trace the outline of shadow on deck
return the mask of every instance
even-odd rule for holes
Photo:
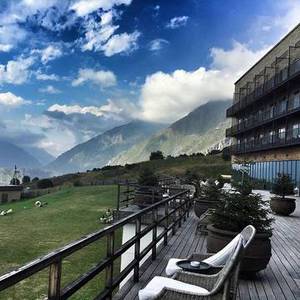
[[[239,299],[245,300],[250,299],[280,299],[293,300],[300,299],[300,200],[297,198],[297,209],[292,216],[288,217],[275,216],[275,221],[272,239],[272,257],[267,269],[258,273],[257,277],[251,280],[240,280],[238,295]],[[184,258],[194,252],[206,253],[206,237],[196,232],[198,220],[196,216],[192,214],[177,232],[170,239],[168,245],[159,252],[155,261],[147,260],[140,269],[140,280],[137,284],[130,280],[122,287],[114,299],[122,299],[129,300],[138,299],[138,291],[146,285],[154,276],[159,275],[166,276],[164,271],[168,261],[172,257]]]

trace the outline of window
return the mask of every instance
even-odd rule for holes
[[[272,105],[270,105],[270,117],[271,119],[274,115],[274,106]]]
[[[300,138],[300,124],[298,123],[297,123],[293,125],[292,128],[292,135],[293,139],[297,139]]]
[[[298,60],[295,60],[294,65],[294,72],[296,72],[300,71],[300,59],[296,59]]]
[[[281,140],[285,139],[285,137],[286,129],[284,128],[280,128],[278,131],[278,138]]]
[[[280,114],[285,112],[287,108],[287,101],[288,100],[284,99],[283,100],[279,102],[278,107],[278,113]]]
[[[300,96],[299,92],[298,92],[294,94],[293,101],[293,109],[295,109],[299,107],[300,107]]]
[[[276,131],[272,130],[269,132],[269,143],[272,144],[274,140],[275,132]]]

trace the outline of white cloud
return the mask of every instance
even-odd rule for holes
[[[130,34],[126,33],[118,34],[113,35],[102,47],[102,49],[104,52],[105,56],[111,57],[110,56],[123,52],[128,53],[129,53],[137,49],[138,45],[137,44],[137,39],[139,38],[140,34],[138,31],[134,31],[134,32]]]
[[[59,76],[55,74],[47,74],[40,72],[42,71],[37,71],[35,75],[37,80],[46,81],[57,81],[59,80]]]
[[[80,69],[78,73],[78,77],[74,80],[72,82],[72,86],[78,86],[90,81],[91,82],[103,88],[104,88],[116,85],[117,79],[114,73],[110,71],[102,71],[104,70],[97,71],[90,69],[86,68],[88,69]]]
[[[25,104],[29,104],[30,102],[30,101],[25,100],[21,97],[14,94],[10,92],[5,92],[7,93],[0,93],[0,105],[8,107],[17,107]]]
[[[167,40],[158,38],[159,39],[156,39],[152,40],[149,44],[149,49],[152,51],[158,51],[164,47],[166,45],[170,43]]]
[[[120,26],[113,25],[113,17],[115,13],[111,9],[111,11],[106,12],[101,15],[101,22],[97,21],[93,18],[89,18],[84,22],[85,30],[85,39],[81,47],[82,51],[86,51],[87,50],[91,51],[93,50],[98,51],[102,51],[102,47],[107,41],[114,33]]]
[[[20,42],[25,40],[27,34],[25,30],[21,28],[16,24],[11,23],[7,24],[1,22],[1,13],[0,15],[0,42],[2,50],[0,51],[8,52],[15,46]]]
[[[63,105],[55,104],[49,107],[47,111],[54,112],[62,112],[67,115],[74,114],[90,114],[94,115],[98,117],[101,117],[105,115],[105,113],[116,113],[116,114],[121,112],[121,108],[120,108],[113,102],[109,100],[107,104],[98,107],[96,106],[90,106],[70,105]]]
[[[43,49],[35,49],[31,50],[31,54],[36,54],[40,55],[41,59],[41,62],[44,64],[48,63],[48,62],[58,58],[62,56],[63,54],[61,47],[54,45],[50,45]]]
[[[110,10],[115,6],[124,5],[130,5],[132,1],[133,0],[78,0],[69,8],[75,11],[78,16],[82,17],[87,15],[101,8],[105,11]]]
[[[113,24],[113,18],[119,16],[115,10],[110,10],[100,14],[101,18],[100,22],[92,16],[87,18],[86,19],[83,24],[85,29],[84,39],[81,39],[81,51],[103,51],[105,56],[110,56],[124,52],[128,53],[136,49],[137,49],[137,41],[140,34],[137,30],[132,33],[128,33],[114,34],[119,27],[119,26]]]
[[[20,58],[16,60],[12,60],[8,61],[6,65],[0,65],[0,84],[6,83],[15,84],[21,84],[27,81],[30,75],[30,73],[29,69],[32,65],[34,63],[34,59],[31,57],[27,57],[29,58]]]
[[[58,94],[62,92],[58,89],[52,86],[53,85],[48,85],[48,86],[44,88],[40,88],[39,91],[43,93],[54,94]]]
[[[9,52],[13,47],[13,45],[11,44],[0,44],[0,52]]]
[[[117,100],[107,99],[106,103],[100,106],[92,106],[70,105],[65,105],[55,104],[49,107],[47,111],[50,112],[61,112],[67,115],[79,114],[84,115],[88,114],[96,116],[96,117],[109,118],[116,120],[125,119],[127,120],[137,115],[137,108],[135,104],[125,99]]]
[[[178,16],[180,17],[175,17],[171,19],[170,20],[167,24],[166,27],[169,28],[173,29],[181,27],[186,25],[189,18],[188,16]]]
[[[210,101],[231,99],[233,92],[235,80],[251,65],[257,61],[267,50],[253,51],[249,49],[245,46],[236,42],[230,50],[214,48],[211,51],[211,56],[213,60],[210,68],[208,69],[201,67],[193,71],[177,70],[172,73],[157,72],[147,77],[145,82],[141,90],[140,103],[140,117],[147,120],[152,121],[170,123],[182,117],[197,107]]]

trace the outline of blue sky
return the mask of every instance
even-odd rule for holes
[[[33,0],[7,1],[1,0],[0,8],[0,139],[5,139],[28,149],[34,147],[57,155],[73,146],[117,125],[136,119],[167,123],[173,122],[198,106],[209,101],[230,99],[233,91],[233,82],[299,21],[300,1],[259,0],[185,0],[160,1],[124,0]]]

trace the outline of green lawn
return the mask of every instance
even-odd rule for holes
[[[62,246],[86,234],[104,227],[99,221],[99,217],[106,208],[115,208],[117,193],[117,186],[92,186],[90,187],[78,187],[65,189],[58,192],[33,199],[10,204],[0,205],[0,210],[12,208],[14,213],[0,218],[0,274],[4,273],[52,250]],[[106,240],[101,240],[74,254],[63,261],[63,285],[73,280],[102,258],[106,250]],[[4,292],[0,292],[0,299],[43,299],[47,292],[48,271],[47,269],[25,280]],[[72,299],[91,299],[103,285],[103,274],[101,274],[75,295]],[[38,200],[49,203],[46,207],[38,208],[33,205]],[[120,231],[117,237],[119,243],[121,236]],[[118,267],[117,262],[116,271]]]

